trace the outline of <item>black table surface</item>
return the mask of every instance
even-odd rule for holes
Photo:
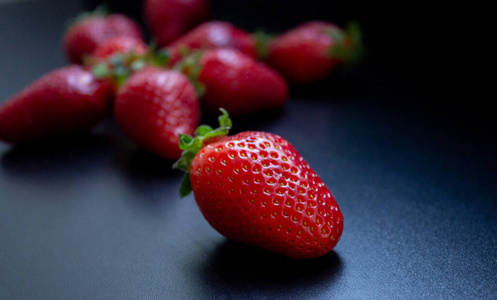
[[[345,219],[343,236],[334,251],[320,259],[301,261],[290,260],[229,241],[211,228],[203,218],[192,196],[180,200],[178,192],[181,173],[171,170],[171,163],[142,151],[126,138],[110,117],[89,133],[46,140],[19,146],[0,143],[0,299],[275,299],[497,299],[497,184],[495,139],[485,131],[486,122],[479,122],[479,126],[458,123],[449,115],[427,107],[423,94],[396,76],[366,62],[352,77],[340,76],[311,87],[292,87],[288,104],[282,112],[235,120],[234,132],[252,129],[276,133],[288,139],[323,179],[337,199]],[[84,2],[56,0],[0,4],[0,102],[4,101],[41,75],[66,63],[59,46],[65,20],[88,8]]]

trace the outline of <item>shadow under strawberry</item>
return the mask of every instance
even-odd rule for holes
[[[141,209],[150,209],[155,210],[166,202],[169,206],[174,204],[170,203],[171,195],[175,195],[175,199],[179,200],[178,186],[180,185],[182,174],[176,170],[171,169],[173,162],[145,150],[133,148],[134,150],[121,151],[114,159],[114,166],[123,176],[131,194],[131,198],[140,200],[133,203]]]
[[[19,144],[14,146],[1,155],[1,161],[2,171],[12,175],[41,182],[61,179],[73,178],[77,178],[96,171],[100,168],[106,165],[106,161],[110,159],[113,149],[113,142],[107,136],[103,136],[86,133],[73,134],[52,137]]]
[[[233,291],[237,291],[236,295],[223,295],[235,298],[243,296],[247,298],[262,298],[270,296],[266,292],[271,292],[275,298],[284,298],[299,292],[304,285],[307,291],[314,290],[319,293],[321,284],[328,294],[334,285],[340,280],[343,267],[342,262],[338,254],[334,251],[320,258],[308,260],[297,260],[274,254],[230,240],[227,240],[214,249],[210,256],[200,267],[196,274],[204,285],[214,285],[216,290],[220,289]],[[305,298],[311,298],[319,295],[305,295]],[[274,295],[276,285],[278,292]]]
[[[132,177],[143,178],[141,179],[163,178],[180,177],[178,172],[173,170],[172,167],[173,161],[165,159],[159,156],[145,150],[138,149],[125,159],[128,161],[122,162],[126,172]]]

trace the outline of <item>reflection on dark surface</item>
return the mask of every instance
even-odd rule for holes
[[[226,240],[215,249],[195,273],[207,290],[223,291],[225,297],[229,291],[237,293],[229,295],[233,297],[250,296],[265,297],[269,291],[275,297],[287,295],[291,295],[292,291],[296,292],[303,291],[302,287],[306,287],[306,298],[311,298],[321,291],[329,294],[333,292],[333,287],[340,279],[343,267],[339,255],[333,251],[321,258],[309,260],[296,260],[277,255],[230,240]]]

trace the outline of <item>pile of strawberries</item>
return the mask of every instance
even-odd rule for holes
[[[284,107],[288,96],[287,82],[305,84],[321,80],[346,64],[355,62],[361,53],[359,28],[354,23],[344,30],[329,22],[311,21],[273,38],[264,34],[250,34],[228,22],[208,21],[210,10],[208,0],[145,0],[144,13],[155,42],[153,46],[146,46],[139,26],[131,19],[121,14],[106,14],[99,10],[79,16],[63,37],[63,47],[71,65],[49,72],[0,106],[0,140],[11,143],[20,143],[55,135],[89,129],[107,116],[111,107],[116,123],[136,144],[168,160],[178,160],[173,166],[187,172],[180,189],[182,197],[193,190],[198,205],[207,221],[220,233],[232,239],[294,258],[312,258],[322,256],[333,249],[342,234],[343,216],[329,190],[288,141],[273,134],[261,132],[246,132],[227,137],[231,124],[228,114],[239,116]],[[201,114],[217,113],[221,109],[223,113],[219,118],[220,127],[215,129],[205,125],[198,126]]]

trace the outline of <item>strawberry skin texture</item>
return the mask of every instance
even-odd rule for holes
[[[79,66],[69,66],[48,73],[24,89],[18,94],[4,103],[0,109],[0,139],[6,142],[15,143],[23,142],[48,136],[80,130],[88,129],[104,118],[109,108],[113,93],[113,89],[110,84],[96,80],[90,72]]]
[[[322,80],[344,63],[338,59],[334,58],[330,55],[330,51],[335,42],[333,36],[328,32],[331,30],[340,30],[338,27],[331,23],[319,21],[312,21],[304,24],[285,33],[278,37],[274,38],[269,47],[269,56],[266,62],[291,82],[304,84]]]
[[[158,44],[162,46],[166,46],[199,24],[209,19],[211,14],[208,0],[191,0],[187,1],[181,0],[146,0],[144,3],[144,15],[150,29]]]
[[[147,45],[140,39],[136,39],[132,37],[124,36],[113,38],[104,42],[95,49],[91,55],[92,58],[98,61],[104,60],[116,54],[124,54],[128,53],[133,52],[137,55],[144,55],[147,51]]]
[[[257,57],[256,44],[254,37],[249,33],[236,27],[232,24],[228,22],[214,21],[210,21],[202,24],[191,31],[173,43],[167,48],[171,55],[171,64],[176,63],[181,57],[180,51],[185,48],[191,50],[199,50],[225,48],[235,49],[248,56],[255,58]]]
[[[180,154],[178,133],[192,134],[198,125],[200,112],[199,105],[196,93],[188,78],[178,72],[149,67],[132,75],[120,89],[114,104],[114,116],[121,129],[133,140],[139,145],[158,155],[171,160],[179,158]]]
[[[343,230],[343,216],[334,198],[322,181],[289,142],[277,135],[261,132],[243,132],[236,135],[219,139],[202,148],[192,161],[189,172],[192,187],[197,204],[208,223],[221,234],[231,239],[293,258],[304,259],[320,257],[331,251],[339,241]]]
[[[131,37],[140,40],[144,40],[138,24],[133,20],[121,14],[113,14],[106,16],[95,16],[89,17],[71,26],[64,35],[63,40],[63,48],[68,59],[73,63],[82,64],[85,56],[90,54],[102,43],[114,37],[125,36]]]
[[[212,112],[216,112],[221,107],[225,109],[233,116],[248,114],[264,110],[282,107],[286,102],[288,95],[288,88],[286,83],[282,77],[276,72],[264,64],[259,62],[252,58],[232,49],[212,49],[204,52],[200,60],[201,70],[198,80],[205,85],[205,93],[201,100],[207,109]]]

